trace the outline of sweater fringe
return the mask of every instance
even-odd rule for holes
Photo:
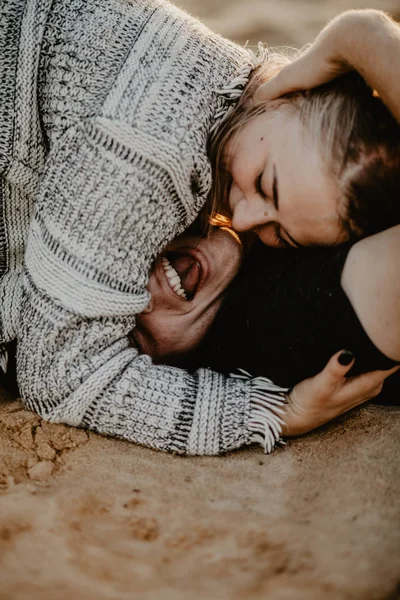
[[[215,93],[219,95],[219,105],[214,115],[214,122],[210,130],[211,136],[215,135],[222,125],[232,112],[243,93],[244,89],[249,81],[250,76],[252,72],[266,61],[268,56],[268,48],[262,42],[258,42],[258,49],[256,53],[249,49],[248,52],[249,62],[244,64],[238,71],[236,75],[232,81],[221,89],[215,90]]]
[[[3,376],[7,373],[8,363],[8,350],[6,345],[0,345],[0,377],[2,373]]]
[[[250,442],[255,442],[261,444],[266,454],[271,454],[277,445],[285,445],[284,441],[281,437],[282,431],[282,427],[285,423],[282,418],[285,414],[284,408],[287,403],[287,399],[286,395],[290,388],[283,388],[276,385],[266,377],[258,377],[254,378],[246,371],[239,369],[240,374],[232,374],[232,377],[250,381],[250,416],[248,426],[250,433]]]

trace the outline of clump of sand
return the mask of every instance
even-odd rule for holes
[[[64,456],[68,451],[81,445],[88,441],[88,434],[82,430],[61,425],[56,427],[42,420],[35,414],[21,409],[21,405],[17,402],[8,402],[2,408],[0,427],[0,488],[7,488],[11,484],[21,483],[27,478],[34,481],[43,481],[56,472],[64,462]]]

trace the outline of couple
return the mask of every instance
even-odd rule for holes
[[[133,339],[140,350],[158,362],[195,369],[204,365],[227,374],[241,366],[256,376],[267,376],[282,385],[292,386],[322,369],[326,360],[340,347],[352,348],[357,358],[356,366],[351,352],[342,352],[342,359],[351,369],[351,375],[373,369],[389,369],[396,364],[387,355],[399,357],[396,303],[400,298],[390,284],[379,292],[393,294],[390,305],[395,320],[388,319],[388,303],[380,307],[372,322],[374,288],[383,282],[379,278],[385,268],[397,277],[400,227],[355,245],[352,251],[353,263],[347,258],[351,247],[348,243],[337,250],[318,249],[305,252],[277,253],[258,244],[246,252],[246,267],[232,286],[231,282],[239,272],[243,258],[243,249],[239,238],[222,219],[219,228],[212,228],[206,237],[192,229],[178,238],[161,253],[154,263],[148,285],[151,296],[150,304],[138,317]],[[380,160],[378,136],[384,136],[388,145],[392,131],[375,132],[379,108],[359,79],[352,75],[324,88],[321,95],[332,96],[321,111],[321,98],[317,93],[301,100],[303,112],[311,123],[315,141],[331,169],[335,157],[334,145],[353,146],[353,159],[335,168],[340,174],[342,190],[357,186],[370,187],[368,204],[363,207],[359,219],[343,219],[343,230],[329,235],[323,202],[330,200],[328,184],[323,181],[323,169],[314,173],[308,163],[316,159],[309,153],[316,148],[296,148],[311,131],[296,131],[288,117],[269,122],[267,118],[251,124],[255,131],[240,131],[244,121],[242,115],[221,136],[226,138],[224,152],[230,173],[234,162],[246,184],[253,161],[261,160],[264,138],[274,143],[268,149],[268,162],[277,156],[291,189],[288,198],[295,206],[276,221],[263,213],[267,204],[263,192],[255,194],[249,183],[250,201],[235,180],[228,191],[222,185],[218,189],[221,198],[227,198],[237,231],[256,229],[264,244],[286,247],[315,244],[328,245],[384,229],[391,223],[388,210],[379,210],[384,202],[393,203],[396,199],[390,189],[389,165]],[[312,57],[338,24],[333,22],[321,35],[307,55],[285,69],[287,80],[280,89],[277,77],[257,91],[258,98],[290,92],[296,85],[301,88],[309,81],[308,69],[314,67],[315,86],[331,75],[322,71],[323,61],[334,57]],[[286,434],[302,433],[351,407],[344,403],[336,409],[327,401],[302,429],[298,422],[292,430],[284,423]],[[371,257],[378,265],[370,287],[364,289],[369,296],[366,307],[357,302],[361,282],[353,289],[353,280],[365,278],[366,273],[357,273]],[[285,239],[276,233],[287,217],[298,227],[298,213],[305,224],[299,235],[313,235],[314,239],[301,245],[285,230]],[[397,183],[400,175],[399,129],[394,126],[392,142],[392,168],[397,169]],[[359,134],[344,94],[357,95],[359,104],[365,103],[364,111],[357,114]],[[377,164],[369,171],[362,172],[360,154],[368,151]],[[348,170],[359,169],[358,181],[351,182]],[[247,118],[265,115],[266,109],[263,105]],[[356,307],[363,318],[363,327],[349,299],[356,299]],[[313,201],[313,190],[324,193]],[[290,144],[285,137],[285,125],[291,137]],[[220,211],[228,214],[226,206],[218,204]],[[284,57],[274,56],[274,62],[284,61]],[[286,104],[294,103],[300,100],[292,97]],[[230,147],[240,148],[231,156]],[[277,179],[275,162],[272,180]],[[380,392],[379,384],[370,396]],[[389,354],[382,353],[373,340]],[[362,12],[361,18],[373,17]],[[345,376],[348,367],[339,376]]]
[[[4,58],[1,109],[2,278],[1,283],[1,343],[17,342],[17,378],[24,403],[50,421],[85,427],[167,451],[192,454],[216,454],[259,440],[269,452],[284,434],[303,433],[375,395],[390,371],[368,373],[349,380],[345,377],[353,362],[348,352],[337,353],[319,374],[294,386],[290,393],[260,376],[231,377],[205,367],[194,371],[159,364],[132,342],[132,331],[141,345],[140,332],[157,302],[148,275],[157,256],[154,277],[166,275],[178,302],[195,303],[204,289],[197,268],[205,282],[210,259],[199,260],[200,248],[189,253],[162,251],[201,215],[204,222],[212,212],[225,213],[237,231],[255,230],[263,243],[274,246],[334,245],[369,234],[344,256],[343,289],[367,334],[380,353],[396,361],[400,356],[395,334],[381,340],[388,315],[395,314],[399,292],[393,277],[399,229],[371,235],[400,222],[397,200],[399,188],[398,83],[382,66],[396,63],[400,46],[398,26],[381,13],[373,11],[346,13],[330,24],[310,50],[269,82],[265,80],[282,66],[282,60],[261,51],[259,57],[213,34],[201,24],[163,0],[68,2],[61,0],[6,0],[4,36],[0,41]],[[351,67],[360,71],[384,102],[372,95],[359,77],[350,76],[312,92],[293,91],[322,84]],[[218,308],[217,289],[209,292],[216,299],[202,312],[201,330],[206,331]],[[187,292],[169,266],[188,273]],[[373,261],[378,235],[379,256],[386,252],[383,271]],[[378,280],[384,295],[375,296],[367,286]],[[365,263],[369,268],[370,280],[356,277]],[[240,258],[240,252],[231,245],[227,256]],[[375,61],[362,62],[373,51]],[[228,267],[233,278],[238,265]],[[399,322],[391,319],[391,334]],[[310,68],[316,79],[306,79]]]

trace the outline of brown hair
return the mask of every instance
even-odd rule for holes
[[[249,106],[246,101],[260,84],[266,81],[294,58],[280,52],[271,52],[266,62],[254,72],[240,101],[210,143],[210,153],[213,169],[213,186],[210,199],[212,213],[225,213],[228,179],[224,160],[226,145],[244,124],[269,108],[276,108],[283,102],[289,102],[297,108],[306,135],[317,141],[329,174],[338,182],[340,194],[338,209],[343,228],[347,231],[349,239],[354,239],[377,232],[400,223],[400,126],[378,96],[370,89],[361,76],[354,72],[342,76],[330,83],[310,91],[291,94],[277,101]]]

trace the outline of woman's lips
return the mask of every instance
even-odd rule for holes
[[[173,292],[178,296],[185,300],[192,300],[199,288],[200,283],[204,278],[205,270],[205,263],[204,258],[194,249],[175,252],[166,252],[161,261],[162,267],[168,283]]]

